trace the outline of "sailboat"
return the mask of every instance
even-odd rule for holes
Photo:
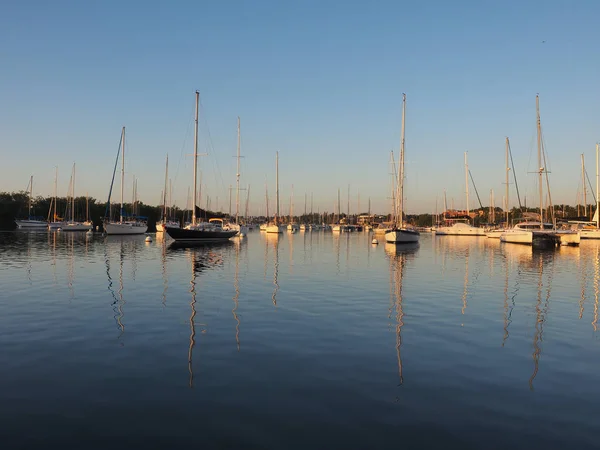
[[[75,220],[75,164],[73,164],[71,180],[70,199],[68,209],[70,209],[70,216],[69,220],[61,225],[60,230],[63,231],[87,231],[92,230],[93,226],[92,222],[87,219],[85,222],[79,222]]]
[[[544,203],[543,188],[544,176],[547,172],[545,166],[542,153],[542,147],[541,124],[539,108],[539,95],[536,96],[537,136],[538,158],[538,183],[540,208],[539,209],[539,216],[537,220],[528,220],[519,222],[512,228],[505,231],[500,237],[501,242],[529,245],[540,248],[553,247],[559,245],[579,245],[579,241],[580,237],[579,233],[571,231],[557,231],[554,223],[544,223],[543,219]]]
[[[119,219],[118,221],[111,221],[108,213],[103,225],[107,235],[138,235],[146,233],[148,227],[145,221],[135,220],[137,218],[132,215],[128,219],[125,214],[124,209],[124,190],[125,158],[125,127],[122,127],[121,142],[121,155],[122,159],[121,164],[121,203]],[[110,196],[112,192],[112,182],[111,184],[111,192],[109,193],[108,210],[110,207]],[[113,182],[114,180],[114,172],[113,174]]]
[[[57,187],[58,171],[58,167],[56,167],[55,173],[54,192],[54,196],[52,200],[48,218],[48,230],[56,230],[60,228],[63,224],[63,220],[58,216],[57,211]]]
[[[472,226],[470,223],[469,196],[469,192],[468,188],[469,184],[467,154],[467,152],[464,153],[465,167],[466,195],[466,201],[467,207],[466,212],[467,218],[463,219],[450,219],[443,217],[448,225],[437,227],[435,233],[435,234],[440,236],[447,235],[474,236],[486,236],[485,229]],[[444,210],[444,215],[447,213]]]
[[[582,223],[583,227],[579,229],[581,239],[600,239],[600,229],[599,212],[600,208],[599,185],[599,176],[600,178],[599,169],[599,145],[597,142],[596,147],[596,209],[591,223]]]
[[[48,222],[37,217],[32,216],[33,204],[33,174],[30,178],[29,186],[28,207],[28,217],[25,219],[15,219],[16,224],[19,229],[44,229],[48,227]]]
[[[405,123],[406,95],[403,95],[402,119],[401,134],[400,159],[399,163],[400,167],[396,186],[397,190],[395,196],[396,200],[395,205],[395,222],[392,228],[385,233],[385,239],[387,243],[399,244],[406,243],[414,243],[419,241],[420,234],[416,229],[406,227],[403,222],[404,181],[404,168],[405,146]]]
[[[198,139],[198,120],[199,92],[195,91],[196,100],[195,113],[195,130],[194,153],[193,178],[192,205],[192,220],[191,224],[184,228],[165,226],[165,230],[170,237],[176,241],[186,243],[197,243],[217,241],[225,241],[238,234],[239,230],[229,230],[225,229],[214,222],[205,223],[197,221],[196,212],[197,186],[197,179]]]
[[[293,184],[292,187],[292,191],[290,199],[290,210],[289,219],[287,227],[287,231],[294,233],[298,231],[300,229],[297,223],[294,222],[293,209],[293,203],[294,199],[293,192]]]
[[[506,155],[505,181],[505,190],[506,188],[505,197],[505,224],[504,228],[490,230],[485,234],[489,238],[494,238],[499,239],[502,234],[508,229],[509,225],[509,173],[510,169],[509,164],[509,139],[510,138],[506,137],[506,147],[505,151]]]
[[[231,230],[235,230],[241,235],[246,235],[248,232],[248,225],[241,225],[239,221],[240,197],[240,157],[241,159],[240,152],[241,145],[240,138],[240,119],[238,115],[237,122],[237,160],[236,183],[236,204],[235,219],[235,223],[228,223],[223,226]]]
[[[162,217],[160,221],[156,223],[156,232],[165,232],[165,226],[169,226],[171,227],[178,228],[180,225],[178,221],[170,220],[169,221],[168,216],[169,210],[167,204],[167,194],[168,172],[168,154],[166,158],[165,178],[165,182],[163,194],[163,208]]]
[[[273,221],[268,224],[265,231],[268,233],[274,233],[278,234],[283,232],[283,226],[279,224],[279,209],[280,205],[279,198],[279,187],[278,164],[278,152],[276,152],[276,213]]]

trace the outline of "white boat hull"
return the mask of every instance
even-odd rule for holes
[[[125,222],[126,223],[105,223],[104,228],[107,235],[138,235],[145,234],[148,228],[146,224]]]
[[[600,239],[600,229],[581,229],[582,230],[579,230],[581,239]]]
[[[443,236],[445,235],[464,236],[486,236],[486,231],[482,228],[477,228],[465,223],[456,223],[451,226],[445,226],[436,228],[435,234]]]
[[[48,225],[48,229],[51,230],[57,230],[61,228],[65,223],[63,222],[50,222]]]
[[[275,225],[268,225],[266,228],[266,232],[269,233],[282,233],[283,231],[283,226]]]
[[[406,243],[414,243],[419,242],[420,234],[416,231],[401,229],[397,230],[392,230],[385,233],[385,239],[387,243],[399,244]]]
[[[500,239],[502,234],[506,231],[502,229],[503,230],[493,230],[486,232],[486,236],[487,238],[496,239]]]
[[[48,227],[48,222],[39,220],[30,220],[26,219],[24,220],[15,220],[16,225],[17,224],[18,229],[44,229]]]
[[[63,231],[88,231],[93,229],[93,224],[90,222],[86,223],[74,222],[68,222],[61,225],[60,230]]]

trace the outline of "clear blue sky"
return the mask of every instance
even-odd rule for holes
[[[533,204],[535,177],[526,173],[535,169],[535,94],[540,93],[542,124],[550,163],[553,201],[574,204],[580,182],[580,154],[585,152],[592,183],[595,175],[595,142],[600,140],[599,83],[600,68],[598,23],[600,3],[593,1],[416,2],[312,1],[212,1],[112,1],[94,2],[60,1],[5,1],[0,8],[0,192],[24,189],[31,173],[35,175],[35,194],[51,194],[55,165],[60,166],[59,192],[65,195],[71,163],[77,162],[77,193],[106,200],[121,127],[127,126],[127,198],[131,198],[130,179],[136,174],[141,201],[157,205],[163,184],[165,155],[169,152],[176,202],[184,205],[191,179],[192,125],[195,89],[201,91],[200,151],[210,153],[200,161],[211,206],[227,204],[229,183],[235,184],[236,116],[242,121],[243,185],[251,184],[251,212],[264,211],[264,183],[268,176],[270,198],[274,198],[274,157],[280,151],[281,206],[287,211],[293,183],[296,211],[303,211],[304,193],[314,192],[315,209],[332,211],[339,186],[345,211],[347,185],[351,185],[351,209],[355,212],[359,192],[363,211],[370,196],[374,211],[388,211],[389,151],[399,147],[402,92],[407,93],[406,192],[408,212],[430,212],[445,188],[457,207],[464,207],[463,151],[469,151],[469,164],[485,206],[493,188],[499,207],[504,188],[504,137],[510,136],[520,186]]]

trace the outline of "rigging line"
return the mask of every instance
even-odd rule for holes
[[[480,205],[480,208],[483,209],[483,208],[475,183],[471,172],[469,168],[469,175],[473,185],[476,195]]]
[[[113,174],[109,190],[109,192],[105,214],[104,219],[110,219],[110,204],[111,198],[114,182],[116,171],[119,159],[121,148],[121,147],[123,136],[122,132],[121,134],[117,154],[113,171]]]
[[[508,144],[509,150],[509,154],[511,162],[512,171],[515,184],[516,192],[518,200],[519,205],[519,209],[521,209],[521,213],[523,208],[521,203],[520,194],[517,181],[513,158],[512,155],[512,151],[510,145],[510,141]]]
[[[181,147],[180,154],[177,166],[175,173],[174,184],[176,188],[176,182],[180,168],[181,162],[184,157],[184,151],[187,145],[187,142],[190,135],[190,129],[193,122],[194,116],[194,108],[190,114],[182,146]]]
[[[585,174],[585,176],[588,182],[589,187],[594,199],[594,203],[597,203],[596,196],[594,189],[592,187],[591,180],[590,182],[589,176],[586,169]]]
[[[212,154],[216,154],[215,151],[210,130],[207,119],[205,110],[202,103],[201,98],[199,102],[200,106],[201,114],[204,124],[206,127],[206,136],[208,139],[208,147]],[[217,181],[216,174],[218,174],[221,182],[221,187],[223,190],[223,192],[226,192],[226,188],[224,180],[218,162],[217,157],[211,159],[214,168],[216,165],[215,175],[215,181]]]

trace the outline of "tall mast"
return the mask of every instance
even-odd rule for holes
[[[168,153],[166,157],[165,177],[165,181],[163,195],[163,220],[166,221],[167,213],[167,191],[168,171]]]
[[[168,203],[169,207],[165,209],[171,216],[173,213],[171,209],[172,205],[172,182],[170,178],[169,181],[169,198]]]
[[[239,204],[240,198],[239,200],[240,190],[240,118],[238,115],[237,120],[237,164],[236,181],[237,185],[236,190],[236,215],[235,220],[238,225],[239,208]]]
[[[397,221],[401,228],[403,221],[403,201],[404,197],[403,193],[404,173],[404,162],[405,140],[405,121],[406,99],[406,95],[403,93],[402,118],[401,132],[400,153],[400,165],[397,202],[398,206],[398,214]]]
[[[121,140],[122,146],[121,151],[122,157],[121,180],[121,199],[120,218],[120,222],[123,222],[124,199],[124,174],[125,152],[125,127],[122,127],[122,133]]]
[[[587,218],[587,200],[586,193],[585,174],[585,170],[584,155],[582,152],[581,156],[582,174],[583,198],[584,208],[584,214]]]
[[[338,187],[338,208],[337,206],[338,214],[338,218],[337,222],[339,225],[340,221],[341,209],[340,194],[340,190]]]
[[[289,223],[292,223],[293,211],[293,205],[294,187],[292,183],[291,191],[290,204]]]
[[[542,165],[541,144],[541,124],[539,108],[539,95],[536,95],[536,104],[537,126],[537,136],[538,158],[539,188],[540,222],[540,229],[543,229],[543,175],[544,169]]]
[[[508,228],[509,220],[509,170],[510,172],[509,163],[509,139],[510,138],[506,137],[506,167],[505,192],[506,190],[505,197],[505,210],[506,222],[505,227]]]
[[[32,205],[33,187],[33,175],[31,175],[30,180],[30,186],[29,205],[29,218],[31,218]]]
[[[56,166],[55,169],[55,173],[54,192],[54,210],[53,221],[56,221],[57,219],[57,204],[56,206],[57,198],[57,184],[58,170],[58,166]]]
[[[350,185],[348,185],[347,202],[347,220],[346,222],[348,226],[350,223]]]
[[[305,191],[304,201],[305,199],[304,206],[304,220],[306,220],[307,208],[307,194]]]
[[[71,194],[72,196],[71,203],[72,201],[71,210],[71,219],[74,223],[75,219],[75,194],[74,196],[75,190],[74,188],[75,184],[75,163],[73,164],[72,175],[72,190]]]
[[[198,118],[199,96],[199,91],[196,91],[195,94],[196,101],[195,110],[195,120],[194,143],[194,152],[193,175],[193,184],[192,207],[192,225],[196,225],[196,206],[197,184],[197,175],[198,143]]]
[[[313,194],[311,191],[311,198],[310,209],[311,223],[314,220],[313,215]]]
[[[600,197],[599,193],[598,186],[600,183],[598,181],[599,174],[598,173],[598,143],[596,143],[596,212],[593,214],[597,217],[596,222],[596,228],[600,228],[600,210],[598,209],[600,206]]]
[[[396,202],[397,192],[396,194],[397,186],[397,176],[396,167],[395,163],[393,149],[390,154],[390,163],[392,166],[392,187],[391,191],[392,209],[391,221],[394,222],[396,221],[397,211],[397,206]],[[396,184],[396,186],[393,185]]]
[[[465,173],[466,191],[466,209],[467,215],[470,222],[469,207],[469,192],[468,167],[467,152],[464,152]]]
[[[276,210],[275,223],[278,224],[279,216],[279,186],[278,165],[278,150],[276,153]]]

